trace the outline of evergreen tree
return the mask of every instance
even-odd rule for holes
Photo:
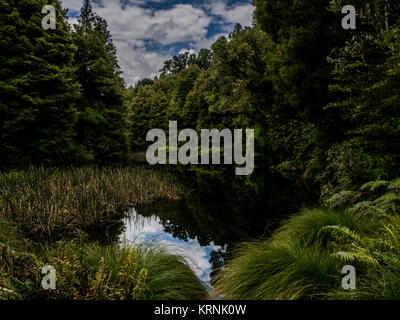
[[[332,66],[327,62],[327,57],[333,49],[344,44],[347,33],[341,28],[341,15],[330,11],[329,8],[330,0],[255,0],[256,9],[255,16],[257,25],[270,36],[276,45],[274,52],[269,55],[267,63],[268,74],[274,89],[274,113],[285,120],[285,122],[294,124],[285,135],[292,136],[290,131],[301,132],[303,127],[313,126],[317,130],[313,136],[304,140],[308,145],[303,145],[301,154],[296,152],[289,158],[305,162],[311,156],[317,163],[331,143],[341,138],[341,132],[337,130],[337,114],[324,110],[324,106],[335,98],[329,94],[329,88]]]
[[[400,161],[400,91],[399,87],[400,75],[400,3],[396,0],[371,0],[367,1],[354,1],[357,12],[357,29],[350,33],[348,40],[344,46],[336,49],[329,55],[329,60],[334,68],[332,72],[332,82],[330,88],[336,98],[325,107],[340,117],[340,126],[344,133],[344,139],[330,149],[328,153],[328,169],[325,173],[324,182],[336,185],[340,188],[347,188],[356,187],[368,181],[378,179],[390,179],[399,175]],[[345,1],[333,1],[331,8],[332,12],[340,12],[342,7],[346,4]]]
[[[124,99],[124,92],[125,84],[122,78],[116,55],[116,49],[112,41],[106,21],[93,12],[90,0],[85,0],[78,23],[73,34],[74,42],[77,48],[75,59],[78,68],[77,75],[82,87],[82,95],[78,105],[79,111],[79,119],[77,127],[79,149],[78,156],[79,160],[117,161],[125,159],[128,149],[128,120],[127,106]]]
[[[74,139],[74,128],[77,117],[76,100],[79,94],[79,86],[74,78],[74,71],[73,62],[74,50],[69,27],[66,21],[66,13],[62,10],[58,1],[30,0],[0,0],[0,58],[1,62],[0,77],[0,163],[5,164],[11,164],[16,165],[26,163],[60,164],[73,158],[75,148]],[[56,29],[43,30],[41,22],[43,18],[42,9],[46,4],[53,5],[56,9]]]

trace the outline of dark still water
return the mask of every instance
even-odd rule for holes
[[[220,266],[229,255],[234,246],[241,242],[269,236],[282,220],[295,212],[302,206],[310,206],[316,202],[318,193],[313,186],[308,186],[306,181],[297,177],[284,176],[278,173],[256,171],[251,177],[237,177],[232,171],[218,169],[208,170],[187,170],[177,173],[177,181],[184,186],[186,197],[180,202],[159,202],[148,205],[132,208],[124,222],[124,231],[121,236],[130,241],[154,241],[168,246],[172,252],[183,254],[197,274],[199,278],[209,285],[213,274],[212,270]]]

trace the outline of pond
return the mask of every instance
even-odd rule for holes
[[[154,242],[167,247],[170,252],[182,255],[187,261],[201,281],[208,287],[210,287],[210,277],[212,266],[210,261],[212,252],[223,251],[222,247],[214,244],[212,241],[207,245],[200,245],[197,237],[184,239],[177,236],[167,230],[165,225],[161,219],[156,207],[155,206],[153,215],[149,216],[144,216],[137,212],[135,208],[130,209],[128,216],[124,221],[125,229],[120,240],[132,242]],[[167,219],[166,224],[171,223]],[[151,211],[152,206],[148,207]]]
[[[285,177],[280,174],[271,172],[260,172],[251,179],[238,177],[228,171],[216,170],[186,170],[177,173],[178,182],[184,186],[185,196],[181,201],[173,202],[165,202],[161,201],[147,205],[136,206],[129,211],[124,221],[124,230],[120,237],[125,238],[129,241],[154,241],[168,246],[173,253],[179,253],[186,257],[189,263],[200,279],[209,287],[215,270],[221,265],[238,243],[268,236],[275,230],[282,220],[298,210],[301,206],[312,205],[317,200],[316,196],[318,192],[312,187],[305,188],[306,181],[296,178]]]

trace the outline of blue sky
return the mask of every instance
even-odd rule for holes
[[[232,31],[235,24],[251,25],[252,19],[253,7],[250,0],[195,0],[191,1],[161,0],[92,0],[94,11],[107,20],[115,44],[117,48],[119,63],[128,86],[143,78],[156,76],[164,61],[181,52],[188,51],[198,52],[202,48],[209,48],[220,36],[227,35]],[[74,23],[80,11],[83,0],[62,0],[63,6],[70,10],[71,23]]]

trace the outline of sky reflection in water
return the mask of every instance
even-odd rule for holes
[[[222,248],[212,243],[207,246],[201,246],[196,238],[185,241],[174,237],[170,234],[165,232],[162,224],[159,218],[155,216],[146,217],[139,215],[133,207],[124,222],[126,230],[122,235],[122,238],[124,238],[131,242],[154,241],[166,246],[173,253],[177,253],[184,256],[198,277],[208,285],[210,285],[210,280],[211,264],[209,261],[211,252]]]

